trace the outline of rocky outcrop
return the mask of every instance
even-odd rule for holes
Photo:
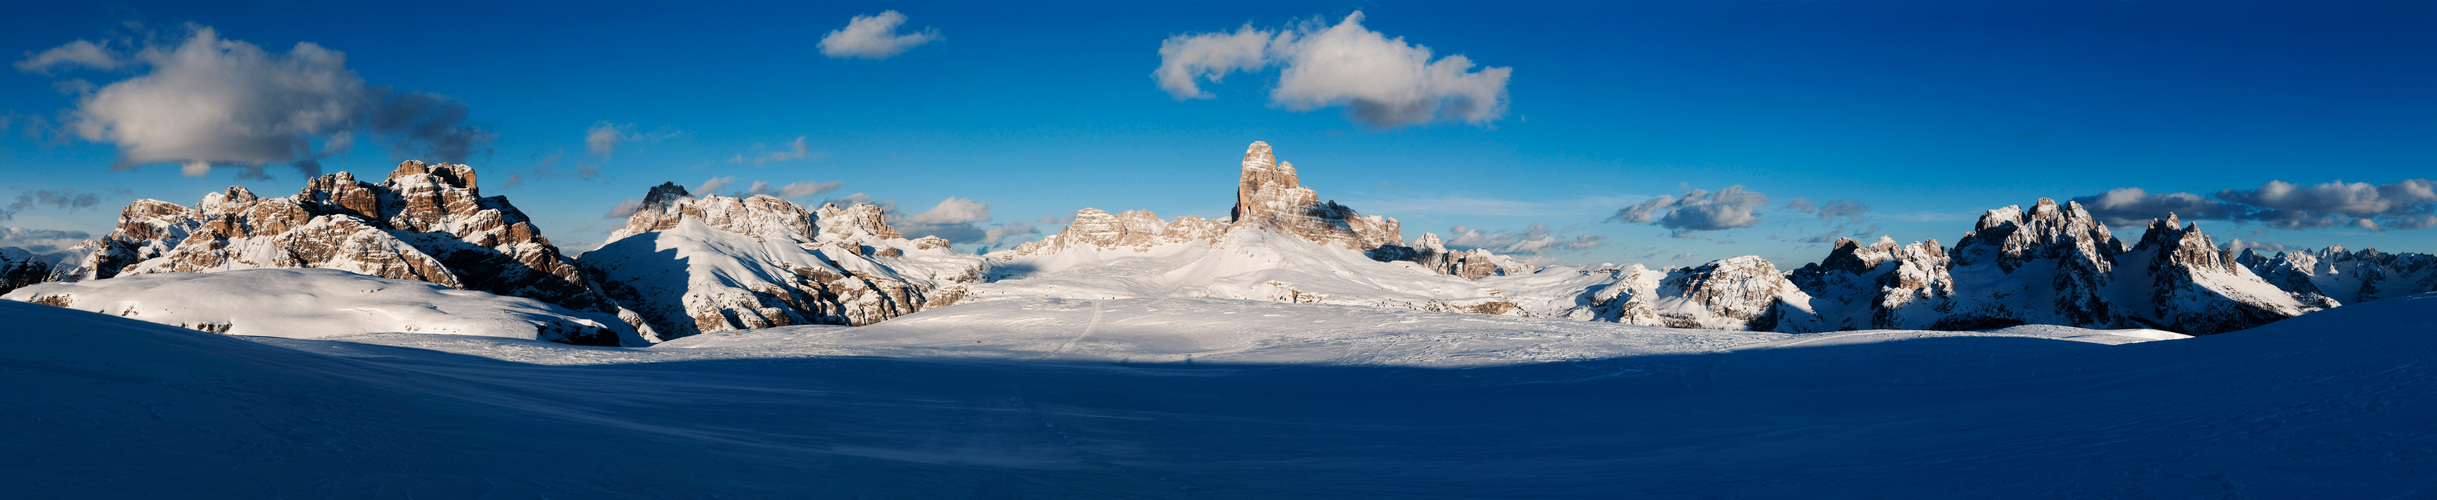
[[[1298,236],[1311,241],[1339,246],[1357,251],[1367,251],[1383,245],[1394,245],[1404,242],[1398,221],[1386,217],[1362,215],[1333,201],[1321,202],[1314,191],[1299,185],[1297,174],[1291,163],[1278,161],[1267,143],[1256,141],[1250,145],[1242,161],[1237,200],[1231,211],[1231,225],[1236,228],[1259,228]]]
[[[268,268],[309,268],[334,269],[385,278],[428,282],[451,287],[533,299],[616,318],[616,335],[569,338],[569,342],[597,345],[648,343],[653,333],[601,293],[505,198],[480,196],[472,167],[406,161],[380,183],[362,182],[346,171],[313,178],[295,197],[263,198],[240,186],[207,196],[193,209],[159,200],[139,200],[125,208],[114,231],[94,242],[91,254],[73,275],[80,280],[105,279],[121,275]]]
[[[2319,309],[2299,303],[2290,292],[2277,288],[2227,257],[2194,225],[2178,227],[2180,220],[2171,214],[2165,220],[2153,220],[2140,242],[2120,256],[2119,291],[2114,311],[2121,315],[2118,325],[2168,329],[2189,334],[2202,335],[2246,329]]]
[[[586,254],[578,262],[598,277],[610,296],[636,312],[668,339],[710,332],[809,324],[863,325],[957,302],[965,296],[965,284],[980,280],[980,257],[955,252],[946,240],[934,237],[906,240],[887,221],[881,208],[870,204],[808,208],[774,197],[693,196],[672,182],[652,189],[641,206],[602,248]]]

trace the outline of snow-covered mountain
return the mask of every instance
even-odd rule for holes
[[[1957,286],[1948,269],[1953,265],[1945,250],[1934,240],[1901,246],[1891,239],[1884,237],[1866,248],[1854,240],[1839,238],[1830,254],[1819,263],[1808,264],[1788,274],[1793,284],[1813,296],[1811,306],[1822,319],[1819,326],[1828,330],[1869,329],[1937,329],[1949,317]]]
[[[635,332],[610,315],[576,311],[537,300],[452,288],[421,281],[396,280],[331,269],[272,269],[268,268],[199,273],[176,272],[137,274],[102,280],[48,283],[21,288],[1,298],[126,317],[149,322],[217,333],[296,338],[318,338],[353,334],[397,332],[489,336],[590,345],[647,345]]]
[[[957,303],[965,294],[964,284],[980,280],[981,257],[954,251],[947,240],[935,237],[907,240],[889,225],[879,207],[867,204],[842,207],[830,203],[813,210],[775,197],[694,196],[673,182],[651,189],[642,206],[605,245],[578,258],[614,299],[635,311],[658,332],[670,339],[708,332],[807,324],[866,325],[917,311]]]
[[[157,200],[140,200],[126,206],[114,231],[86,245],[91,253],[66,279],[88,281],[142,274],[272,268],[332,269],[385,278],[428,282],[450,287],[532,299],[622,318],[619,338],[653,339],[641,318],[623,310],[601,293],[504,197],[481,197],[471,166],[406,161],[380,183],[358,181],[349,171],[312,178],[298,195],[264,199],[237,185],[207,196],[194,208]]]
[[[1816,297],[1814,304],[1828,329],[1919,328],[1947,330],[1991,328],[2023,324],[2049,324],[2099,328],[2157,328],[2193,334],[2210,334],[2243,329],[2321,309],[2296,299],[2224,255],[2196,225],[2183,225],[2173,216],[2152,222],[2138,244],[2127,247],[2077,203],[2041,199],[2027,211],[2016,205],[1987,211],[1951,251],[1942,251],[1934,240],[1902,246],[1886,238],[1866,248],[1851,240],[1840,240],[1827,258],[1791,273],[1796,283]]]
[[[1253,142],[1240,163],[1239,191],[1229,219],[1215,221],[1189,215],[1169,221],[1142,210],[1114,214],[1090,207],[1079,211],[1065,231],[990,256],[990,283],[972,287],[976,299],[1015,297],[1085,298],[1210,297],[1305,303],[1346,304],[1421,310],[1616,321],[1642,325],[1792,331],[1808,331],[1816,321],[1805,296],[1769,263],[1755,257],[1724,260],[1695,268],[1658,272],[1637,266],[1617,268],[1611,266],[1538,268],[1481,249],[1451,250],[1433,233],[1405,242],[1396,219],[1360,213],[1344,205],[1322,201],[1312,189],[1300,185],[1292,163],[1279,161],[1268,143]]]
[[[2303,302],[2330,307],[2437,291],[2437,255],[2414,253],[2386,253],[2371,249],[2348,251],[2340,246],[2331,246],[2315,252],[2289,251],[2268,258],[2246,248],[2231,258]]]

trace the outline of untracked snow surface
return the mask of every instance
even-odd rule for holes
[[[2348,306],[2248,330],[2185,340],[2160,332],[2024,327],[1984,333],[1883,331],[1806,334],[1670,330],[1610,324],[1200,299],[1002,300],[930,310],[866,328],[804,327],[706,334],[648,348],[584,347],[475,336],[381,334],[309,339],[225,336],[34,304],[0,301],[0,420],[0,482],[19,497],[725,497],[1246,498],[1446,497],[1945,497],[2406,498],[2430,495],[2437,458],[2437,294]]]

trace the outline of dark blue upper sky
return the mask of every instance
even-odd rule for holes
[[[838,189],[798,198],[810,202],[862,193],[947,231],[1013,233],[1084,207],[1223,217],[1233,199],[1237,161],[1248,142],[1266,140],[1325,198],[1404,221],[1407,234],[1477,231],[1470,243],[1560,260],[1681,264],[1758,253],[1788,267],[1819,258],[1827,235],[1953,242],[1983,209],[2087,196],[2111,218],[2144,219],[2175,209],[2218,239],[2437,252],[2437,196],[2425,196],[2437,162],[2437,7],[2427,3],[2069,2],[1599,2],[1502,5],[1416,2],[802,3],[198,3],[54,2],[14,6],[0,23],[0,51],[18,64],[0,79],[0,200],[16,200],[2,225],[104,232],[127,200],[153,197],[188,204],[231,183],[284,195],[302,184],[295,162],[204,158],[179,137],[114,135],[164,120],[216,124],[152,112],[262,80],[236,77],[144,86],[176,68],[138,56],[147,46],[167,55],[206,27],[222,41],[250,43],[276,64],[303,42],[345,54],[343,66],[378,95],[432,94],[463,107],[463,120],[421,114],[478,136],[465,160],[482,171],[485,193],[509,196],[562,245],[587,249],[620,223],[603,215],[662,181],[696,186],[731,177],[723,190],[839,181]],[[1441,115],[1384,124],[1353,113],[1368,93],[1319,93],[1317,110],[1276,99],[1287,73],[1334,74],[1333,87],[1408,90],[1399,80],[1292,58],[1358,10],[1360,32],[1472,61],[1471,75],[1507,67],[1500,113],[1456,117],[1448,85],[1415,87]],[[1156,78],[1163,43],[1247,27],[1302,36],[1298,46],[1271,46],[1268,62],[1197,83],[1208,99],[1177,99]],[[385,104],[369,104],[363,120],[298,132],[324,168],[378,177],[403,157],[430,157],[416,132],[378,126]],[[885,58],[825,56],[821,41],[856,17],[901,12],[895,35],[937,35]],[[131,112],[97,97],[122,84],[160,97]],[[43,64],[39,56],[84,39],[106,58]],[[619,143],[601,150],[586,139],[605,122]],[[932,210],[950,196],[987,204],[987,220],[961,202]],[[98,195],[82,208],[63,189]],[[2116,226],[2119,238],[2137,239],[2139,227]],[[355,146],[328,148],[339,131]]]

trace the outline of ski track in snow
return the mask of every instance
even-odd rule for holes
[[[1050,359],[1072,348],[1076,342],[1090,336],[1099,325],[1105,311],[1100,301],[1094,300],[1092,304],[1093,309],[1092,314],[1084,329],[1074,337],[1069,339],[1057,349],[1043,356],[1042,359]]]
[[[1084,498],[2009,497],[2410,498],[2429,495],[2437,453],[2437,295],[2349,306],[2244,332],[2156,343],[2157,333],[2030,326],[1987,332],[1878,331],[1807,335],[1665,329],[1606,324],[1207,299],[1003,300],[940,308],[869,327],[793,327],[700,335],[648,348],[582,347],[478,336],[375,334],[313,339],[220,336],[43,306],[0,301],[11,346],[0,355],[0,477],[16,497],[893,497]]]

